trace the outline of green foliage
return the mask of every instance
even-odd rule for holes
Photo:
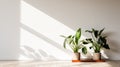
[[[60,36],[65,38],[63,43],[63,47],[66,48],[66,44],[68,44],[71,48],[73,51],[73,52],[78,53],[79,49],[81,49],[83,50],[82,51],[85,55],[87,52],[86,46],[85,48],[84,46],[80,44],[81,40],[80,42],[81,34],[81,28],[80,28],[76,31],[75,35],[64,36],[62,35]],[[82,49],[82,48],[83,48],[84,49]]]
[[[75,38],[75,43],[78,44],[78,42],[81,36],[81,29],[80,28],[76,31]]]
[[[109,45],[107,43],[106,36],[103,36],[102,33],[104,30],[104,28],[100,30],[96,30],[92,28],[92,30],[88,30],[84,31],[87,32],[91,34],[92,38],[85,39],[83,43],[85,44],[92,43],[92,47],[91,45],[90,49],[93,48],[95,53],[99,53],[101,48],[110,49]]]
[[[83,47],[82,50],[83,53],[86,54],[87,54],[87,48],[85,47]]]

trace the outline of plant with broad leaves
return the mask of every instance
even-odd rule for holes
[[[83,44],[87,44],[92,43],[92,47],[91,45],[90,49],[93,48],[95,53],[100,53],[101,48],[110,49],[109,44],[108,46],[106,36],[103,36],[102,34],[104,30],[104,28],[100,30],[96,30],[92,28],[92,30],[86,30],[86,32],[90,33],[92,37],[92,38],[85,39],[83,42]]]
[[[87,52],[87,48],[86,47],[82,45],[82,41],[80,41],[81,35],[81,28],[79,28],[76,32],[76,34],[74,35],[64,36],[62,35],[60,36],[66,38],[64,39],[64,43],[63,44],[64,48],[66,48],[66,44],[68,44],[73,51],[74,53],[78,53],[79,49],[82,49],[82,51],[85,55]]]

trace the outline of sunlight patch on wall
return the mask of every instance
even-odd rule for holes
[[[35,8],[23,1],[20,3],[22,3],[21,6],[21,22],[26,25],[27,25],[33,29],[40,32],[42,34],[55,41],[60,44],[61,44],[62,39],[60,39],[61,37],[59,36],[63,34],[64,35],[73,34],[74,32],[74,31],[63,24],[54,19],[41,11]]]
[[[35,8],[34,7],[27,3],[23,0],[21,0],[21,39],[20,37],[21,43],[21,48],[22,52],[21,52],[22,54],[20,56],[20,60],[37,60],[35,59],[42,60],[71,60],[71,55],[67,54],[70,52],[65,52],[65,51],[62,45],[63,45],[63,38],[59,36],[62,35],[66,35],[75,34],[75,31],[74,31],[68,27],[56,20],[49,16],[43,12]],[[83,35],[82,38],[84,38]]]
[[[22,0],[21,3],[21,39],[20,37],[21,41],[21,50],[24,50],[20,53],[23,53],[21,54],[19,59],[22,60],[35,60],[36,58],[40,60],[60,60],[71,59],[71,56],[70,56],[63,51],[65,50],[62,50],[58,48],[57,48],[53,45],[57,45],[62,44],[63,40],[60,36],[60,35],[65,34],[63,35],[73,34],[74,31],[70,29],[64,25],[53,19],[47,15],[42,12],[38,10],[26,3]],[[50,42],[50,43],[44,40],[46,39],[43,38],[51,39],[49,41],[56,41],[54,42],[59,44],[53,44]],[[24,28],[26,27],[22,28],[22,25],[26,26],[30,29],[29,30],[31,29],[32,31],[28,31],[28,30]],[[40,56],[38,57],[35,56]],[[33,33],[31,32],[33,31]],[[40,33],[40,37],[39,35]]]
[[[48,43],[41,38],[38,37],[28,31],[23,28],[21,28],[21,54],[19,60],[61,60],[59,59],[64,60],[67,58],[68,59],[69,58],[70,60],[70,56],[69,56],[60,50],[53,46],[49,43]]]

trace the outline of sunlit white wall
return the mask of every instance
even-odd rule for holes
[[[51,25],[54,24],[54,25],[58,24],[57,28],[59,29],[59,25],[62,29],[60,30],[64,30],[64,31],[59,32],[63,34],[66,34],[66,32],[68,32],[67,34],[71,33],[67,31],[69,28],[74,30],[75,30],[80,27],[82,27],[83,31],[86,29],[94,28],[99,29],[103,28],[104,27],[106,28],[104,33],[108,36],[108,41],[110,45],[111,49],[112,50],[108,51],[106,49],[105,53],[109,56],[109,59],[114,60],[119,60],[120,58],[120,45],[119,47],[120,39],[119,41],[120,34],[119,36],[120,32],[118,30],[120,27],[120,9],[120,0],[33,0],[23,0],[27,3],[40,11],[41,11],[50,17],[51,17],[60,22],[60,24],[52,22]],[[47,36],[53,40],[58,39],[55,35],[58,35],[59,33],[58,31],[57,31],[54,33],[49,34],[45,32],[47,31],[43,30],[48,28],[46,28],[41,26],[43,28],[41,31],[42,32]],[[37,24],[37,26],[35,26],[36,24],[35,23],[37,22],[34,22],[35,25],[30,25],[36,27],[36,28],[33,29],[37,30],[35,29],[38,28],[40,30],[39,24]],[[88,34],[84,33],[82,34],[85,36],[89,36]],[[68,28],[65,28],[61,27],[63,25],[64,27],[64,25],[68,27]],[[50,28],[51,29],[54,27],[54,26]],[[51,30],[52,32],[55,29]],[[61,41],[57,42],[60,43],[60,42]],[[49,24],[51,23],[46,23]],[[54,37],[51,36],[53,36],[54,34]],[[44,20],[43,18],[42,20]],[[49,18],[48,20],[50,20]]]
[[[71,53],[70,51],[66,51],[63,47],[62,44],[63,46],[63,38],[59,36],[62,35],[68,35],[76,33],[70,28],[56,20],[51,17],[43,12],[37,9],[31,5],[27,3],[23,0],[21,0],[21,27],[20,42],[21,50],[23,50],[24,54],[21,54],[19,58],[21,60],[37,60],[35,59],[42,60],[71,60]],[[42,55],[42,53],[43,52],[47,55]],[[36,57],[36,53],[38,56],[40,57]],[[40,51],[41,49],[42,51],[42,52]],[[34,51],[29,51],[32,50]]]

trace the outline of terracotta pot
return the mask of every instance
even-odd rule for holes
[[[80,60],[80,53],[73,53],[73,56],[72,60]]]
[[[93,53],[93,60],[101,60],[101,53]]]

